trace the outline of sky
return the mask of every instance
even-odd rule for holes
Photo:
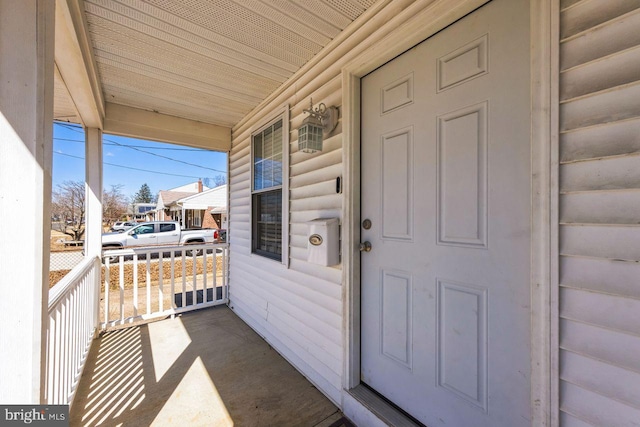
[[[215,187],[215,178],[220,175],[227,177],[227,153],[204,150],[176,145],[103,134],[103,185],[108,192],[113,185],[122,185],[121,191],[124,196],[133,196],[145,182],[155,196],[160,190],[166,190],[194,182],[201,178],[206,186]],[[79,126],[63,123],[54,123],[53,136],[53,169],[52,173],[53,191],[57,190],[58,186],[66,181],[85,181],[85,159],[84,130]]]

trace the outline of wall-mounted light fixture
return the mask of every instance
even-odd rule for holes
[[[298,147],[300,151],[307,153],[312,153],[322,151],[323,138],[328,135],[336,128],[338,121],[338,108],[334,106],[326,107],[324,103],[320,103],[314,110],[311,98],[309,109],[302,110],[310,115],[303,120],[298,130]]]

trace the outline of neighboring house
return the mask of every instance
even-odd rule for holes
[[[60,1],[54,2],[0,0],[0,86],[0,211],[28,212],[36,218],[22,227],[4,227],[0,259],[4,281],[22,286],[7,286],[0,305],[3,316],[0,397],[15,403],[42,401],[45,392],[46,336],[48,244],[43,246],[42,230],[49,231],[52,153],[51,118],[80,123],[86,128],[87,262],[97,262],[101,247],[102,131],[229,152],[229,306],[359,426],[410,425],[405,414],[428,426],[633,426],[640,420],[640,208],[640,6],[637,1],[585,0],[359,0],[262,3],[239,14],[203,0],[192,0],[187,11],[179,1],[151,2]],[[339,109],[338,126],[325,134],[321,151],[312,154],[298,146],[310,101]],[[160,192],[159,215],[182,213],[177,202],[198,192]],[[227,20],[239,15],[243,26],[223,25],[226,35],[215,34],[216,17],[199,11],[219,9]],[[311,256],[327,248],[327,257]],[[99,266],[94,281],[100,286]]]
[[[226,205],[225,207],[215,207],[209,212],[215,223],[220,226],[217,228],[228,229],[228,213]]]
[[[192,192],[161,190],[158,194],[157,202],[154,213],[154,219],[159,221],[168,220],[181,221],[182,217],[182,209],[177,205],[177,201],[198,193]]]
[[[128,215],[130,219],[139,222],[149,221],[153,220],[154,216],[154,211],[156,207],[156,203],[135,203],[130,207],[130,211],[128,211]]]
[[[153,216],[154,220],[174,220],[183,223],[184,213],[182,207],[177,204],[178,201],[182,199],[202,192],[211,188],[203,185],[202,180],[188,184],[167,190],[160,190],[157,197],[157,202],[154,209]]]
[[[198,180],[198,181],[187,184],[167,190],[168,191],[182,192],[191,193],[197,193],[211,189],[203,184],[202,180]]]
[[[226,220],[227,196],[227,185],[223,185],[207,190],[200,193],[179,199],[174,204],[181,209],[182,213],[181,217],[184,218],[183,226],[187,228],[222,228],[223,216]],[[216,213],[211,212],[216,208]]]

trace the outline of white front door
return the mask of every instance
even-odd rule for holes
[[[529,3],[524,0],[494,0],[471,14],[373,72],[362,79],[361,182],[362,241],[371,242],[371,251],[361,255],[361,381],[427,426],[530,426],[530,108]]]

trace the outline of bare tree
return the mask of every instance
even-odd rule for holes
[[[216,187],[219,186],[226,184],[226,176],[221,174],[218,174],[214,179],[215,185]]]
[[[85,216],[85,184],[81,181],[66,181],[57,186],[57,190],[52,193],[52,216],[58,220],[53,222],[53,228],[72,237],[73,240],[81,240],[85,231],[85,226],[84,222]]]
[[[126,214],[128,205],[127,198],[122,193],[123,184],[119,184],[117,185],[112,185],[109,191],[103,190],[103,221],[110,225],[115,221],[119,220]]]

